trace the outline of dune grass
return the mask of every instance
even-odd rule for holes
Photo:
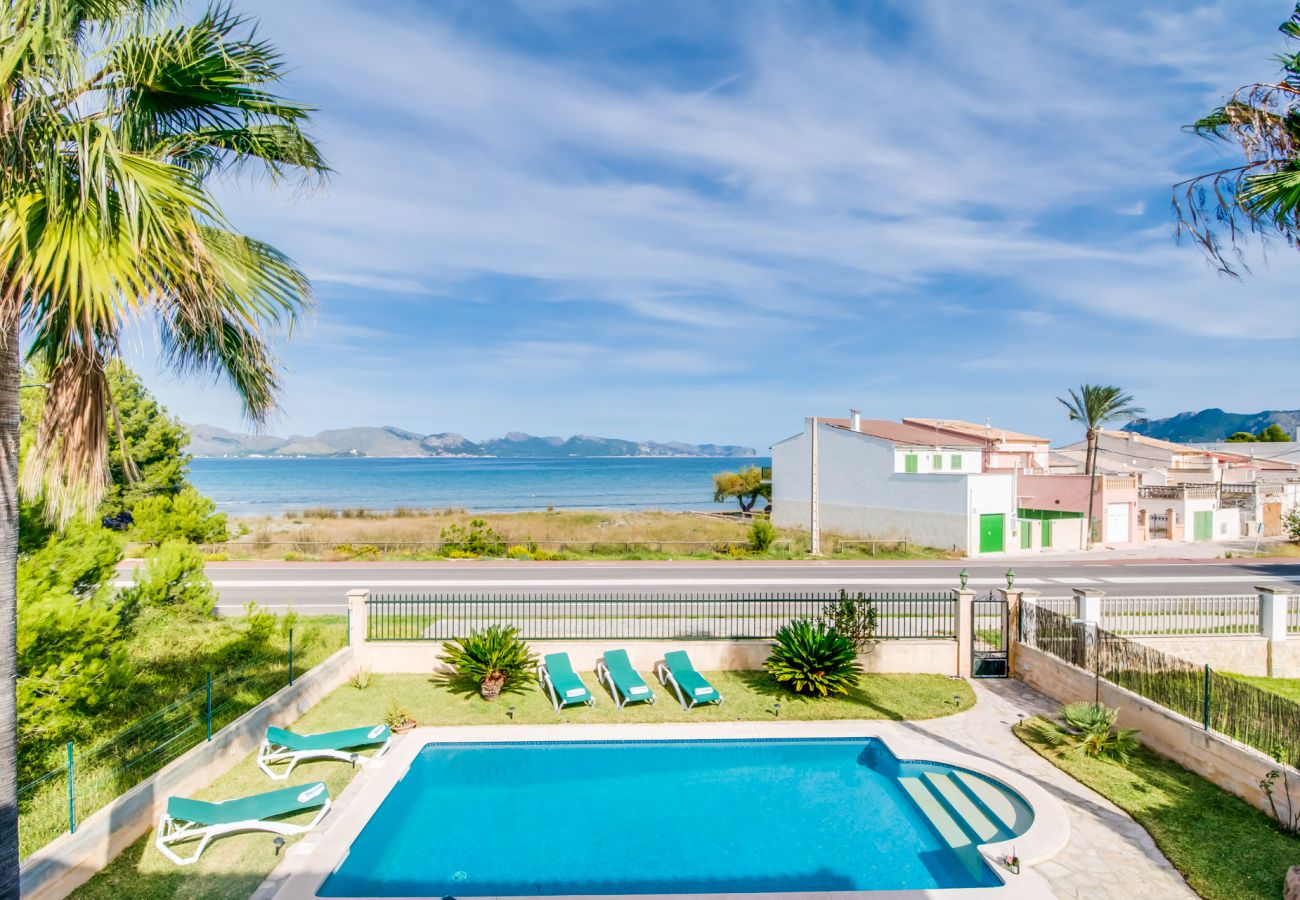
[[[344,684],[294,723],[293,730],[310,733],[378,722],[394,698],[423,725],[489,725],[570,722],[774,721],[779,700],[780,718],[806,720],[853,719],[918,719],[942,716],[970,708],[976,699],[968,683],[931,675],[869,675],[847,697],[817,701],[798,698],[773,685],[762,672],[705,672],[727,700],[722,706],[706,706],[685,712],[671,695],[643,673],[659,697],[657,704],[617,709],[592,675],[582,676],[597,698],[596,707],[571,708],[558,715],[532,680],[491,703],[481,700],[472,684],[451,685],[426,675],[374,675],[365,690]],[[153,832],[132,845],[71,896],[78,900],[245,900],[278,863],[271,835],[251,833],[214,840],[197,863],[181,868],[166,860],[153,845]],[[328,761],[300,764],[287,782],[272,782],[257,769],[253,753],[195,797],[212,800],[242,796],[323,779],[336,798],[355,774],[348,764]],[[299,838],[288,838],[283,852]],[[310,819],[310,812],[290,820]]]
[[[365,560],[414,560],[443,558],[435,545],[442,539],[444,528],[467,527],[472,520],[483,520],[513,552],[511,558],[544,560],[557,559],[785,559],[806,557],[810,545],[807,531],[780,528],[774,547],[760,554],[749,549],[750,521],[732,515],[653,511],[560,510],[510,513],[471,513],[461,509],[384,511],[313,509],[278,516],[245,518],[235,523],[241,533],[225,544],[210,546],[214,559]],[[921,547],[851,545],[833,554],[839,558],[922,559],[954,557],[945,551]],[[823,551],[833,551],[838,546],[839,535],[823,534]]]
[[[1283,881],[1288,867],[1300,864],[1300,839],[1282,833],[1264,813],[1172,761],[1141,746],[1126,768],[1118,763],[1062,754],[1046,745],[1033,731],[1036,720],[1030,719],[1014,728],[1021,741],[1071,776],[1125,810],[1148,831],[1166,857],[1200,896],[1212,900],[1275,900],[1282,895]]]

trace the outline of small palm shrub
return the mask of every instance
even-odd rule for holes
[[[473,631],[467,638],[443,643],[443,658],[462,676],[479,682],[481,695],[488,700],[496,700],[506,683],[523,677],[537,665],[537,658],[513,626],[493,625],[481,630]]]
[[[775,647],[764,665],[774,680],[797,693],[817,697],[846,693],[858,683],[862,673],[853,641],[821,622],[798,618],[777,630]]]
[[[1054,748],[1063,749],[1068,753],[1098,759],[1110,759],[1125,765],[1138,745],[1138,730],[1114,727],[1120,709],[1098,704],[1080,702],[1063,705],[1058,712],[1059,722],[1043,722],[1035,729],[1042,740]]]

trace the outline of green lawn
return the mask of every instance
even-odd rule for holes
[[[671,689],[662,687],[647,673],[642,673],[659,698],[654,705],[640,704],[618,709],[591,672],[580,675],[597,700],[594,707],[570,707],[557,714],[532,678],[494,703],[481,700],[474,685],[448,684],[442,679],[424,675],[376,675],[365,691],[345,685],[314,710],[328,728],[340,728],[382,715],[394,697],[421,725],[553,724],[559,722],[592,723],[684,722],[689,721],[769,721],[778,717],[805,720],[868,719],[926,719],[953,713],[973,706],[974,696],[967,683],[936,675],[865,675],[859,687],[843,698],[816,700],[798,697],[774,685],[763,671],[708,672],[707,677],[723,696],[726,702],[683,711]]]
[[[293,729],[308,733],[371,723],[381,718],[394,697],[423,725],[583,722],[772,721],[779,701],[781,719],[928,719],[971,708],[975,696],[966,682],[930,675],[865,675],[860,687],[846,698],[815,701],[797,698],[773,686],[762,672],[705,673],[726,698],[724,706],[699,707],[688,713],[655,682],[650,682],[661,699],[654,705],[617,709],[591,675],[583,677],[598,699],[595,708],[570,708],[558,716],[533,682],[489,704],[467,687],[452,688],[425,675],[375,675],[364,691],[345,684],[298,720]],[[182,868],[165,859],[154,847],[152,832],[125,851],[72,896],[78,900],[245,900],[276,864],[271,835],[252,833],[214,840],[198,863]],[[207,800],[237,797],[294,784],[324,779],[335,797],[355,773],[350,766],[332,761],[300,765],[287,783],[271,782],[256,767],[253,754],[196,796]],[[515,707],[513,721],[507,714],[511,706]]]
[[[1063,755],[1046,745],[1032,733],[1032,719],[1014,728],[1019,739],[1071,776],[1125,810],[1149,832],[1161,850],[1199,895],[1210,900],[1275,900],[1280,897],[1287,867],[1300,864],[1300,840],[1280,832],[1269,817],[1243,801],[1175,763],[1141,746],[1126,768],[1112,762]]]
[[[221,728],[283,687],[288,679],[288,633],[279,627],[263,640],[247,641],[247,626],[238,619],[214,618],[193,620],[165,619],[145,623],[129,647],[133,674],[126,702],[81,720],[74,745],[77,753],[75,775],[77,815],[84,818],[205,739],[206,721],[205,672],[213,671],[213,728]],[[68,830],[67,783],[63,773],[63,746],[51,749],[33,741],[20,744],[23,764],[19,801],[20,848],[24,857]],[[302,618],[295,623],[295,671],[301,674],[336,651],[346,641],[344,616]],[[55,775],[41,779],[49,768]]]
[[[1300,679],[1292,678],[1275,678],[1260,676],[1248,676],[1229,673],[1221,673],[1248,683],[1263,690],[1279,695],[1293,701],[1300,702]]]

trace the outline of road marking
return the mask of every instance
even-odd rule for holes
[[[702,590],[726,586],[803,587],[824,585],[828,587],[859,586],[863,587],[917,585],[927,586],[952,584],[956,579],[916,578],[751,578],[706,579],[685,578],[665,579],[473,579],[373,579],[339,580],[238,580],[212,579],[213,587],[220,588],[332,588],[343,589],[353,587],[378,588],[465,588],[488,589],[527,588],[539,591],[554,588],[692,587]],[[1004,578],[971,578],[968,583],[972,586],[1005,586]],[[1016,583],[1024,585],[1043,585],[1042,579],[1018,578]],[[121,580],[113,582],[115,587],[130,587],[134,582]]]
[[[1070,578],[1059,578],[1053,578],[1052,580],[1060,584],[1096,584],[1100,581],[1096,579],[1078,577]]]

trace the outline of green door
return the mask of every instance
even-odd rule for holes
[[[1004,551],[1004,514],[981,514],[980,519],[980,536],[979,549],[980,553],[999,552]]]
[[[1213,533],[1213,511],[1198,511],[1194,513],[1194,540],[1199,541],[1207,541],[1212,539]]]
[[[1042,531],[1041,546],[1044,548],[1051,548],[1052,544],[1052,519],[1044,519],[1042,522]]]
[[[1021,549],[1030,549],[1032,540],[1031,530],[1032,526],[1029,520],[1022,520],[1019,522],[1020,528],[1020,545]]]

